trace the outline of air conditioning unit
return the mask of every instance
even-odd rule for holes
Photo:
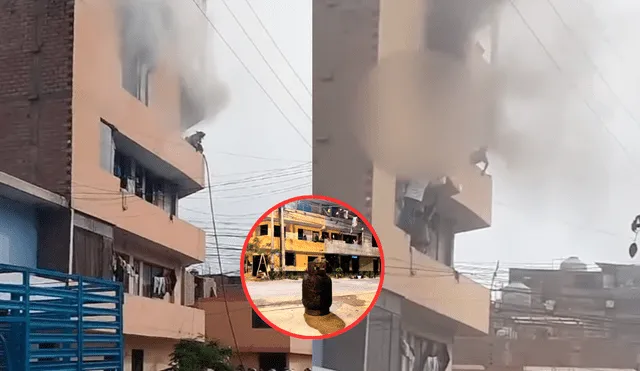
[[[607,309],[613,309],[615,306],[615,301],[613,300],[606,300],[605,305]]]

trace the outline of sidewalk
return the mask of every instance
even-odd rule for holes
[[[304,309],[299,295],[295,297],[281,297],[265,299],[259,299],[254,301],[259,308],[261,313],[271,322],[284,330],[298,335],[315,336],[333,333],[351,324],[355,321],[364,313],[371,303],[375,295],[375,292],[360,292],[351,294],[343,294],[333,297],[333,302],[331,308],[331,312],[328,316],[318,317],[308,316],[304,313]]]

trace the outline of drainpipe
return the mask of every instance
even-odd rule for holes
[[[75,211],[71,205],[71,202],[70,204],[70,213],[71,211],[70,218],[70,236],[69,245],[68,268],[68,272],[69,274],[73,274],[73,267],[74,245],[74,229]]]
[[[280,216],[281,238],[280,236],[281,246],[281,267],[284,271],[285,265],[285,250],[286,230],[284,220],[284,207],[280,207],[279,210]]]
[[[271,226],[270,231],[271,239],[271,243],[272,249],[275,245],[274,244],[274,231],[275,229],[274,224],[274,220],[273,213],[271,213],[270,218],[270,222]]]

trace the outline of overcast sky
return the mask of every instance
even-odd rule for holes
[[[208,14],[219,33],[211,30],[214,46],[213,61],[216,65],[221,79],[228,85],[230,96],[229,104],[213,121],[201,124],[197,129],[207,133],[204,142],[205,152],[210,164],[218,225],[218,233],[226,236],[219,238],[225,271],[239,270],[239,251],[251,226],[261,214],[277,203],[287,198],[311,193],[311,149],[302,138],[311,143],[312,124],[310,119],[312,111],[312,97],[306,90],[312,87],[311,64],[312,46],[311,1],[289,0],[267,1],[249,0],[260,20],[286,57],[285,61],[244,0],[208,0]],[[211,222],[207,194],[201,192],[181,201],[181,216],[210,232]],[[211,272],[217,272],[217,256],[209,255]],[[242,63],[220,39],[221,34],[242,61]],[[243,26],[244,32],[226,6],[225,2]],[[289,92],[282,87],[271,68],[275,71]],[[250,37],[268,62],[263,60]],[[215,254],[215,249],[207,248],[208,254]],[[276,103],[291,123],[279,112]],[[260,88],[262,84],[268,95]],[[298,134],[292,125],[303,135]],[[250,73],[243,66],[244,62]]]
[[[503,32],[510,38],[502,43],[511,55],[523,55],[512,62],[528,68],[534,66],[550,76],[558,73],[548,53],[561,65],[561,72],[580,87],[573,93],[566,117],[582,125],[568,128],[569,146],[590,148],[582,135],[596,141],[598,163],[593,172],[549,188],[543,186],[572,169],[540,170],[539,185],[520,186],[498,160],[492,161],[491,172],[494,177],[493,227],[457,236],[456,261],[491,267],[500,259],[504,266],[521,263],[548,267],[573,254],[590,263],[597,261],[635,262],[626,255],[631,236],[630,221],[640,210],[639,181],[640,161],[640,106],[637,105],[639,89],[637,39],[640,29],[640,3],[632,0],[518,0],[515,4],[535,33],[535,38],[514,8],[508,9],[503,16]],[[198,128],[207,132],[205,143],[206,153],[211,163],[220,233],[242,237],[261,213],[283,198],[311,192],[311,150],[291,124],[311,143],[311,96],[273,45],[244,0],[226,1],[267,60],[267,65],[226,8],[222,0],[209,0],[209,14],[217,28],[292,123],[286,120],[238,60],[216,35],[214,59],[221,77],[230,87],[230,103],[219,116]],[[311,0],[249,1],[305,86],[311,90],[312,36]],[[202,227],[210,228],[205,194],[200,193],[182,202],[182,215]],[[237,251],[223,250],[225,270],[238,270]],[[242,238],[225,237],[220,240],[223,249],[241,248]],[[573,159],[583,168],[594,158]],[[274,69],[290,93],[283,88],[270,69]],[[565,159],[570,154],[561,152],[553,155]],[[215,256],[210,257],[215,272]]]

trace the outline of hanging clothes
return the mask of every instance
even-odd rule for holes
[[[157,297],[162,298],[165,296],[166,292],[166,282],[165,277],[159,276],[161,277],[154,277],[153,292],[153,296]]]

